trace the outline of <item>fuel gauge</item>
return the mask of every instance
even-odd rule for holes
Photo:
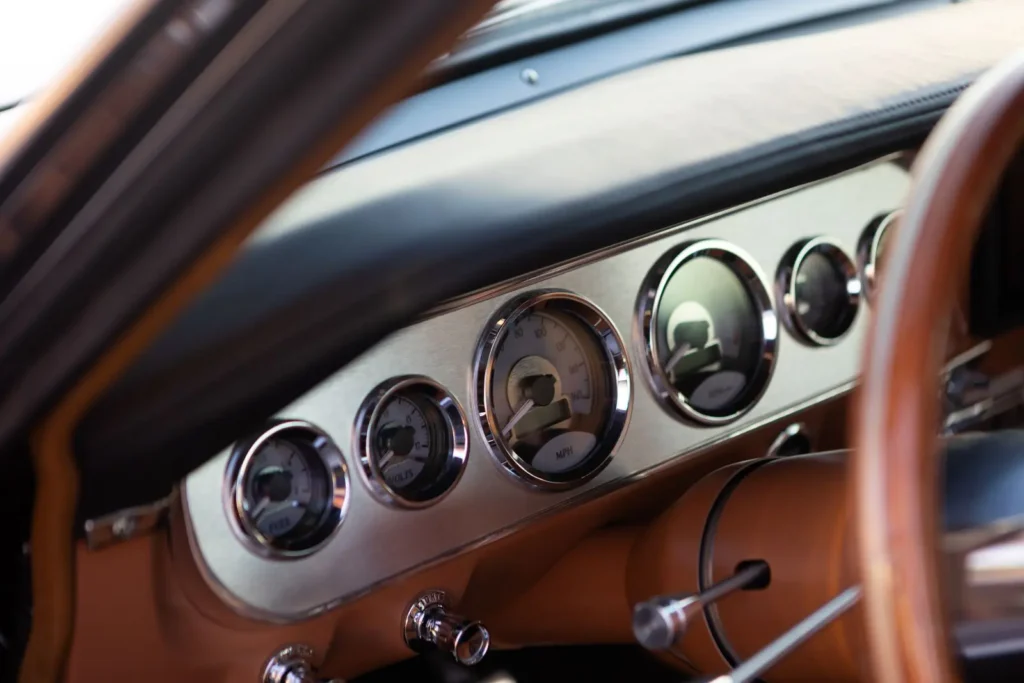
[[[389,380],[374,390],[364,403],[357,419],[356,450],[364,477],[372,493],[382,502],[400,507],[421,508],[436,502],[450,491],[461,476],[466,460],[468,446],[464,416],[454,398],[438,384],[424,377],[413,376]]]
[[[244,540],[249,548],[262,555],[283,558],[299,557],[314,551],[329,539],[344,519],[347,503],[348,475],[341,452],[326,433],[309,423],[297,420],[277,421],[262,432],[237,444],[228,465],[226,494],[230,520],[237,535]]]

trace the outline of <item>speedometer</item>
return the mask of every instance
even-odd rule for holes
[[[570,293],[550,290],[518,299],[498,313],[484,336],[477,356],[477,388],[482,426],[492,452],[507,471],[532,484],[547,488],[568,488],[595,476],[608,462],[624,430],[630,399],[629,373],[621,340],[605,316],[588,302]]]

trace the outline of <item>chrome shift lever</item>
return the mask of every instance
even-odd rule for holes
[[[758,584],[766,584],[771,572],[766,562],[758,561],[743,567],[732,576],[717,583],[700,593],[687,593],[671,596],[658,596],[636,605],[633,612],[633,630],[638,643],[651,650],[667,650],[684,635],[694,618],[698,617],[704,608],[731,593]]]

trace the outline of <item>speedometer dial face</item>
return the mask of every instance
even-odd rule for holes
[[[655,393],[674,413],[703,423],[720,424],[736,418],[754,405],[766,387],[774,364],[778,326],[769,295],[760,273],[746,255],[725,242],[709,240],[680,247],[662,257],[645,280],[638,301],[638,323],[643,333],[644,348]]]
[[[629,374],[618,336],[602,314],[581,299],[565,292],[546,292],[517,301],[499,315],[483,342],[478,360],[478,379],[484,428],[492,450],[507,470],[535,485],[551,488],[568,488],[597,474],[607,463],[624,428],[629,399]]]

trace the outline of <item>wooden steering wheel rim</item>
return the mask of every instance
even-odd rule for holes
[[[942,683],[957,680],[947,615],[942,598],[940,550],[941,529],[938,442],[940,376],[951,317],[967,277],[972,246],[1003,175],[1024,142],[1024,57],[1022,53],[987,73],[958,100],[936,128],[915,160],[911,190],[898,232],[888,254],[883,286],[878,297],[852,422],[853,443],[851,504],[859,569],[863,584],[863,603],[871,680],[887,683],[903,682]]]

